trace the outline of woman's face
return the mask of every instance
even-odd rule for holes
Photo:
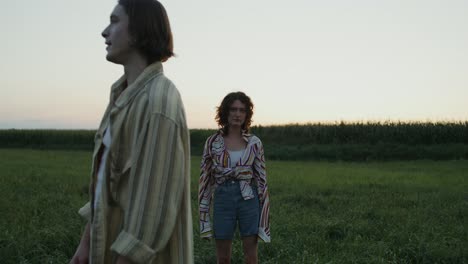
[[[102,35],[105,39],[106,48],[107,52],[106,58],[108,61],[120,64],[126,64],[132,56],[136,53],[136,49],[131,46],[131,37],[129,33],[128,27],[128,23],[129,19],[124,9],[121,5],[117,5],[113,10],[110,16],[110,24],[106,27],[102,33]]]
[[[231,105],[229,109],[228,123],[229,127],[240,127],[244,124],[246,117],[246,106],[239,100],[235,100]]]

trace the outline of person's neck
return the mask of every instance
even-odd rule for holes
[[[130,61],[124,65],[124,73],[126,77],[127,85],[127,87],[131,85],[138,77],[144,70],[148,65],[146,61],[146,59],[139,55],[135,56],[132,56]]]
[[[232,138],[237,137],[242,137],[241,127],[229,127],[228,130],[228,136]]]

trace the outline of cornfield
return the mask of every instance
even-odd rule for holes
[[[461,159],[468,159],[468,121],[461,121],[457,122],[359,122],[349,123],[343,122],[325,123],[294,124],[271,126],[254,126],[250,131],[261,139],[265,147],[265,151],[267,159],[290,160],[403,160],[428,159],[440,160]],[[93,142],[95,131],[91,130],[16,130],[0,130],[0,148],[66,149],[92,150]],[[200,155],[207,137],[216,131],[212,129],[194,129],[190,130],[191,138],[191,149],[193,155]]]

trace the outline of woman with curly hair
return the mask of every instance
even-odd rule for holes
[[[265,242],[270,242],[269,217],[269,202],[263,145],[259,138],[249,133],[249,129],[251,125],[254,105],[249,97],[242,92],[234,92],[227,95],[217,109],[216,120],[220,128],[218,132],[210,136],[206,141],[201,163],[201,173],[199,183],[199,205],[201,237],[208,239],[214,236],[216,243],[216,253],[218,263],[230,263],[232,242],[235,229],[238,224],[242,240],[245,263],[258,263],[257,244],[258,238]],[[210,221],[210,208],[213,199],[213,227]]]

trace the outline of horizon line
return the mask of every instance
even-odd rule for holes
[[[338,125],[343,124],[347,125],[362,124],[383,124],[381,125],[390,124],[468,124],[468,119],[423,119],[425,120],[417,119],[359,119],[349,120],[341,119],[339,120],[321,120],[302,122],[274,123],[270,123],[256,124],[251,126],[251,128],[260,127],[270,127],[293,126],[301,126],[324,125]],[[3,127],[0,123],[0,130],[97,130],[98,127],[93,128],[85,127],[81,128],[73,127],[19,127]],[[220,128],[214,127],[189,127],[189,130],[216,130]]]

